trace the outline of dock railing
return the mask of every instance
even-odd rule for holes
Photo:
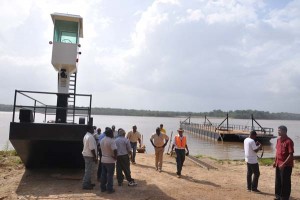
[[[252,130],[256,131],[259,135],[264,136],[271,138],[273,137],[272,131],[273,132],[273,128],[263,127],[254,119],[253,115],[251,115],[251,118],[252,122],[251,126],[246,125],[230,124],[228,118],[228,114],[227,114],[225,119],[220,123],[212,123],[205,115],[205,118],[204,123],[195,123],[191,122],[191,116],[190,116],[186,119],[184,121],[180,121],[180,127],[189,132],[206,136],[211,138],[224,140],[223,139],[224,135],[230,135],[243,136],[249,134]]]

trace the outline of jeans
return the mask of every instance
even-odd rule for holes
[[[97,176],[97,180],[100,180],[101,179],[102,169],[102,165],[101,160],[100,158],[98,165]]]
[[[276,171],[275,188],[275,193],[276,197],[281,199],[282,200],[288,200],[290,196],[291,192],[291,180],[292,168],[291,166],[287,166],[282,169],[284,170],[280,170],[279,167],[276,167]]]
[[[185,149],[177,149],[175,148],[176,155],[177,171],[177,175],[181,175],[182,167],[185,160]]]
[[[247,189],[250,190],[257,190],[258,185],[258,181],[260,174],[259,167],[258,163],[253,164],[247,163]],[[252,176],[254,174],[253,178],[252,180]]]
[[[85,163],[85,172],[84,174],[82,187],[90,187],[91,183],[91,177],[93,169],[94,161],[93,162],[93,157],[89,157],[83,156]]]
[[[130,163],[129,156],[127,155],[120,155],[122,156],[117,156],[117,160],[116,167],[117,177],[118,183],[122,183],[124,179],[124,176],[122,172],[124,172],[126,179],[129,182],[133,180],[131,177],[130,167]]]
[[[101,182],[100,187],[101,191],[113,191],[113,179],[115,168],[115,163],[102,163],[102,167]]]
[[[130,142],[132,149],[133,155],[132,162],[135,162],[136,153],[137,147],[137,142]]]

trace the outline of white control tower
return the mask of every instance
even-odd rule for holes
[[[77,15],[66,14],[56,13],[51,14],[54,26],[53,42],[49,43],[51,44],[53,43],[52,58],[51,63],[58,73],[58,93],[57,101],[56,122],[59,123],[66,123],[67,114],[68,104],[68,99],[70,96],[70,78],[73,74],[77,72],[78,55],[82,53],[78,51],[80,46],[79,41],[79,37],[83,38],[83,20],[81,16]],[[74,97],[75,90],[73,90],[73,97],[75,102],[75,95]],[[76,75],[75,77],[75,84],[76,82]]]

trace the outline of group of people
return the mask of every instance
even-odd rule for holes
[[[86,134],[83,139],[84,148],[82,152],[85,163],[85,173],[83,179],[83,189],[92,189],[96,185],[91,183],[91,179],[93,168],[93,162],[97,163],[99,158],[97,177],[101,182],[100,186],[101,192],[113,193],[113,178],[116,167],[116,173],[119,186],[122,186],[125,177],[128,182],[128,186],[133,186],[138,185],[131,176],[130,165],[130,161],[136,165],[135,156],[136,158],[137,143],[141,146],[141,134],[137,131],[137,127],[134,125],[131,131],[127,133],[121,128],[116,131],[114,125],[112,128],[106,127],[105,131],[101,134],[101,129],[97,129],[95,134],[93,127],[89,126]],[[287,127],[282,125],[278,127],[278,133],[279,137],[276,144],[276,154],[273,166],[276,170],[275,181],[275,200],[288,200],[291,193],[291,178],[293,163],[294,143],[287,135]],[[247,191],[252,192],[261,192],[258,189],[258,182],[260,175],[257,152],[262,149],[262,144],[256,141],[257,132],[253,130],[244,141],[245,160],[247,164]],[[151,136],[150,141],[155,150],[155,169],[160,172],[162,171],[163,158],[164,150],[169,140],[162,123]],[[178,133],[172,143],[171,156],[175,148],[177,168],[177,177],[180,178],[185,156],[189,154],[186,136],[183,135],[184,131],[181,127],[177,131]]]
[[[84,189],[90,190],[94,188],[95,184],[91,182],[92,177],[93,165],[99,161],[97,174],[97,178],[100,182],[100,188],[101,192],[106,192],[111,193],[115,192],[113,185],[113,177],[116,168],[116,175],[119,186],[122,186],[125,178],[128,182],[128,186],[136,186],[137,184],[131,176],[130,163],[136,164],[135,157],[136,157],[137,143],[139,143],[139,147],[141,147],[141,134],[137,131],[137,127],[134,125],[131,130],[126,134],[125,130],[121,128],[116,131],[114,125],[112,128],[106,127],[105,131],[101,134],[101,129],[96,127],[88,126],[87,132],[83,139],[83,150],[82,152],[85,163],[85,170],[82,187]],[[162,170],[163,157],[164,149],[169,140],[162,123],[159,127],[156,128],[156,132],[151,136],[150,140],[155,149],[155,166],[157,171],[161,172]],[[185,159],[185,155],[189,154],[186,137],[183,134],[184,130],[180,128],[178,131],[178,135],[176,135],[172,144],[172,153],[175,147],[177,167],[177,177],[181,178],[181,171]],[[186,148],[187,152],[184,152]]]
[[[291,179],[292,169],[294,165],[293,157],[294,149],[294,144],[292,140],[287,135],[287,127],[282,125],[278,127],[278,135],[281,136],[277,139],[275,161],[274,159],[273,167],[276,168],[275,175],[275,200],[288,200],[290,196],[291,192]],[[254,192],[261,192],[258,189],[258,182],[260,174],[257,152],[262,149],[262,145],[257,141],[255,141],[257,135],[256,131],[251,131],[249,137],[244,140],[245,160],[247,164],[247,190]]]
[[[85,170],[82,187],[84,189],[90,190],[94,188],[95,184],[91,182],[92,177],[93,165],[94,161],[97,165],[99,159],[97,175],[97,179],[101,182],[100,186],[101,192],[106,192],[111,193],[115,192],[113,185],[113,178],[115,170],[116,169],[117,178],[119,187],[123,185],[123,181],[125,177],[128,182],[128,186],[136,186],[137,184],[131,176],[130,165],[130,161],[135,164],[135,152],[131,151],[136,148],[138,140],[141,146],[141,135],[137,130],[136,126],[133,126],[133,130],[128,133],[125,138],[126,133],[124,129],[121,128],[116,131],[114,126],[110,127],[106,127],[104,132],[102,134],[100,128],[96,129],[96,127],[88,126],[87,132],[83,139],[83,150],[82,152],[85,163]]]

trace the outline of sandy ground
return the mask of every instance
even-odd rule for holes
[[[153,200],[167,200],[178,199],[182,200],[205,199],[216,199],[214,200],[226,199],[230,200],[235,199],[274,199],[274,176],[275,172],[273,168],[269,166],[260,166],[261,175],[259,182],[259,189],[263,192],[259,194],[246,191],[246,166],[244,162],[228,161],[221,162],[202,157],[201,160],[215,167],[217,169],[211,169],[203,168],[188,159],[185,162],[181,178],[176,178],[176,163],[174,158],[167,155],[164,156],[163,170],[161,173],[156,171],[154,167],[154,155],[144,154],[137,154],[137,164],[131,166],[132,176],[138,184],[136,187],[128,187],[125,181],[124,186],[117,186],[117,182],[114,178],[114,185],[116,192],[112,194],[100,193],[99,184],[95,179],[96,186],[94,190],[87,191],[81,189],[81,179],[83,174],[83,170],[65,170],[60,169],[27,170],[21,165],[10,166],[0,165],[0,200],[5,199],[87,199],[115,199],[130,200],[134,199]],[[300,163],[297,162],[292,174],[292,195],[291,199],[300,199]]]

